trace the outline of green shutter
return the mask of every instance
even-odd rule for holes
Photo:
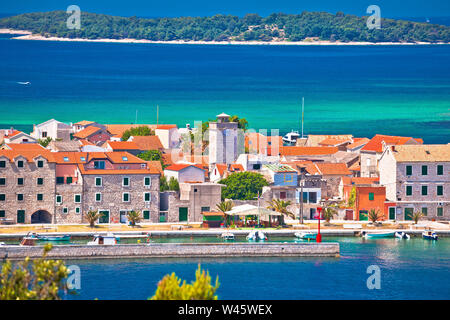
[[[43,194],[37,194],[37,199],[38,201],[42,201],[43,199]]]
[[[425,216],[427,216],[428,210],[427,209],[429,208],[425,207],[422,207],[422,214]]]
[[[422,186],[421,190],[421,194],[423,195],[427,195],[428,187],[426,186]]]
[[[437,216],[441,217],[442,215],[443,217],[443,208],[442,207],[438,207],[437,210]]]
[[[96,177],[95,180],[95,185],[97,186],[101,186],[102,184],[102,179],[100,177]]]
[[[123,180],[123,186],[129,186],[129,178],[128,177],[124,177]]]
[[[127,193],[123,193],[123,200],[124,202],[128,202],[129,200],[129,194]]]
[[[101,215],[99,219],[99,223],[109,223],[109,211],[101,211],[99,212]]]
[[[42,185],[43,183],[43,178],[37,178],[37,185]]]
[[[25,223],[25,210],[18,210],[17,213],[17,223]]]
[[[96,201],[101,201],[101,193],[96,193]]]
[[[0,185],[6,185],[6,178],[0,178]]]
[[[6,195],[4,194],[0,194],[0,201],[5,201],[6,199]]]
[[[81,195],[75,195],[75,203],[80,203],[81,201]]]
[[[36,165],[40,168],[44,167],[43,166],[43,162],[44,161],[40,160],[36,163],[39,165]]]
[[[5,168],[6,166],[6,161],[0,161],[0,168]]]
[[[180,207],[179,210],[179,221],[182,222],[187,221],[188,219],[188,208],[186,207]]]
[[[394,207],[390,207],[389,210],[389,219],[391,220],[395,220],[396,218],[396,208]]]
[[[5,216],[5,210],[0,210],[0,218],[4,218]]]
[[[146,193],[145,192],[144,197],[145,202],[150,202],[151,196],[150,198],[150,193]]]
[[[443,194],[443,187],[442,185],[438,185],[437,188],[437,194],[438,196],[442,196]]]
[[[150,186],[151,185],[151,181],[150,177],[145,177],[144,180],[144,185],[146,186]]]
[[[412,220],[413,216],[413,208],[405,208],[404,211],[404,220]]]
[[[367,221],[368,219],[368,212],[366,210],[363,210],[359,211],[359,220],[362,221]]]
[[[374,200],[374,193],[370,192],[369,195],[369,200]]]
[[[66,182],[67,184],[71,184],[73,180],[73,178],[71,177],[67,177]]]
[[[56,183],[59,184],[64,184],[64,177],[56,177]]]
[[[406,174],[407,176],[411,176],[412,174],[412,166],[408,165],[407,167],[406,165]]]
[[[437,175],[443,175],[443,165],[438,165],[437,168]]]
[[[149,220],[150,218],[150,211],[148,210],[144,210],[143,212],[143,216],[145,220]]]
[[[422,167],[422,175],[427,175],[428,170],[428,166],[424,165]]]
[[[411,196],[412,194],[412,186],[406,186],[406,194],[407,196]]]

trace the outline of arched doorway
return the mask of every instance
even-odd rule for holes
[[[31,215],[31,223],[38,223],[42,224],[47,223],[52,223],[52,217],[50,213],[44,210],[38,210]]]

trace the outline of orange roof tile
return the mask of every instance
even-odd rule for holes
[[[177,164],[173,164],[165,168],[165,170],[175,171],[179,171],[191,166],[197,167],[198,168],[202,170],[204,170],[202,166],[201,165],[187,164],[183,164],[179,163]]]
[[[227,164],[218,164],[220,163],[216,164],[215,166],[219,172],[219,175],[222,176],[223,176],[223,175],[227,169]]]
[[[15,136],[21,133],[24,133],[21,131],[13,129],[11,133],[9,133],[9,135],[7,130],[4,136],[6,138],[14,137]]]
[[[146,124],[107,124],[106,126],[107,130],[110,134],[114,136],[118,136],[122,137],[123,133],[127,130],[132,129],[130,128],[135,128],[143,126],[146,126],[153,130],[156,128],[156,125]]]
[[[148,168],[153,169],[157,171],[161,174],[163,174],[163,169],[160,161],[147,161],[148,167]]]
[[[0,150],[0,157],[5,157],[7,158],[12,162],[17,158],[21,156],[25,158],[28,162],[32,162],[36,158],[40,156],[44,157],[49,162],[55,162],[54,157],[54,153],[46,149],[42,149],[44,150],[29,150],[25,151],[23,150],[19,151],[13,150]]]
[[[364,151],[370,151],[377,152],[381,153],[383,150],[382,142],[384,141],[387,145],[403,145],[409,142],[414,142],[418,144],[422,144],[424,140],[420,139],[416,139],[411,137],[391,136],[383,135],[378,135],[378,134],[372,138],[361,150]]]
[[[154,168],[153,167],[145,169],[93,169],[87,170],[81,165],[79,165],[80,172],[84,175],[113,175],[115,174],[119,175],[138,174],[158,174],[161,172],[159,172]]]
[[[177,125],[173,124],[167,124],[163,125],[158,125],[157,124],[156,129],[163,130],[169,130],[175,128],[177,128]]]
[[[243,166],[240,164],[231,164],[230,166],[230,170],[234,172],[238,171],[243,172],[244,170]]]
[[[311,174],[316,175],[314,174],[325,175],[350,175],[352,174],[348,168],[347,167],[345,163],[332,163],[316,162],[306,166],[306,170]]]
[[[137,144],[133,141],[107,141],[106,143],[114,150],[140,150],[140,149]]]
[[[280,154],[283,156],[291,156],[312,155],[328,155],[333,154],[339,151],[340,150],[336,147],[309,147],[289,146],[282,146],[284,147],[280,147]]]
[[[74,124],[75,125],[79,125],[83,126],[85,125],[95,123],[92,121],[83,120],[81,121],[80,121]]]
[[[341,139],[331,138],[327,138],[320,142],[319,145],[328,146],[338,146],[345,143],[350,142],[352,141],[349,139]]]
[[[347,149],[353,149],[362,146],[366,144],[371,140],[367,138],[354,138],[352,143],[346,146]]]
[[[37,143],[7,143],[3,146],[5,146],[7,150],[22,151],[39,151],[46,150],[44,147]]]
[[[344,185],[360,185],[375,184],[379,183],[379,178],[377,177],[342,177],[342,182],[343,180]]]
[[[84,139],[87,138],[98,131],[102,130],[103,129],[94,126],[90,126],[74,134],[73,136],[80,139]]]
[[[158,136],[133,136],[133,140],[132,141],[138,146],[140,150],[158,150],[163,149],[163,146]]]

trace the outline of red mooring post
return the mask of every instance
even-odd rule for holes
[[[316,237],[316,242],[320,243],[321,241],[320,225],[320,221],[322,208],[320,207],[317,208],[318,212],[318,233]]]

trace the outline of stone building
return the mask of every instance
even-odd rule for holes
[[[444,145],[405,145],[389,146],[384,144],[384,151],[380,159],[379,165],[380,175],[380,184],[386,187],[386,199],[396,203],[396,220],[411,220],[411,215],[416,211],[420,211],[425,215],[424,219],[449,220],[450,214],[450,144]]]
[[[244,153],[245,136],[239,137],[238,130],[238,122],[229,122],[230,116],[223,113],[217,116],[217,122],[209,122],[209,158],[211,170],[216,163],[224,163],[229,164],[235,162],[239,154]]]
[[[16,223],[51,223],[53,219],[55,207],[55,161],[51,152],[44,149],[42,150],[23,151],[5,150],[0,150],[0,218]]]

